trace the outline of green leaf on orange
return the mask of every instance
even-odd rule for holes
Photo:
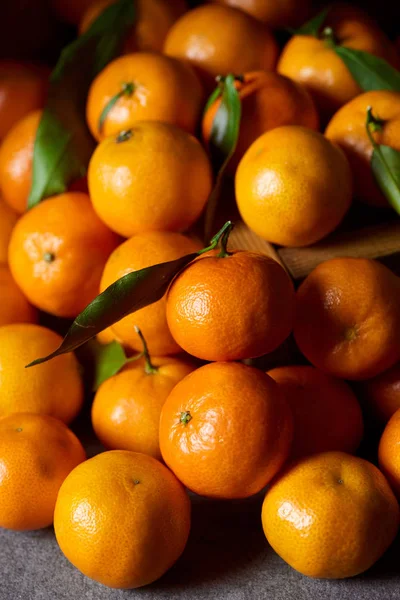
[[[106,8],[85,33],[64,49],[56,66],[50,77],[48,97],[39,126],[35,141],[33,163],[33,178],[27,208],[31,208],[47,197],[66,191],[71,182],[84,176],[94,147],[94,142],[86,125],[85,116],[86,97],[91,83],[98,73],[119,53],[126,35],[134,24],[136,11],[133,0],[120,0]]]
[[[354,79],[363,91],[384,90],[396,91],[400,92],[400,72],[391,66],[388,62],[381,58],[366,52],[349,48],[339,45],[334,45],[333,49],[342,60]]]
[[[93,389],[97,390],[102,383],[111,377],[115,375],[126,365],[129,360],[126,355],[124,349],[121,344],[116,341],[114,341],[106,345],[97,344],[94,360]]]
[[[329,6],[325,8],[314,17],[299,28],[294,30],[290,30],[291,34],[298,35],[318,37],[320,30],[324,23],[329,12],[331,7]]]

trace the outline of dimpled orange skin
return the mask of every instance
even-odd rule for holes
[[[276,349],[288,336],[292,329],[294,314],[294,292],[291,280],[281,265],[265,255],[244,251],[238,251],[224,258],[218,258],[218,251],[205,254],[190,265],[174,279],[167,293],[167,323],[175,341],[187,352],[198,358],[209,361],[241,360],[263,355]]]
[[[10,129],[19,121],[29,113],[43,107],[46,95],[48,82],[48,70],[46,67],[12,60],[0,60],[0,141],[4,138]]]
[[[0,326],[15,323],[35,323],[38,319],[38,315],[37,311],[28,301],[13,279],[7,265],[0,265]]]
[[[366,380],[360,384],[361,396],[374,416],[382,423],[387,423],[392,416],[400,407],[400,363],[397,363],[389,369],[371,379]]]
[[[158,54],[140,52],[123,56],[111,62],[94,80],[89,91],[86,110],[88,125],[93,135],[98,141],[132,127],[136,122],[149,120],[167,122],[182,128],[190,133],[194,133],[203,107],[204,94],[199,79],[189,64],[179,60]],[[113,97],[121,91],[122,85],[128,83],[134,85],[133,95],[121,97],[108,113],[100,130],[99,124],[100,115]]]
[[[243,156],[254,141],[264,133],[272,129],[285,125],[301,125],[318,131],[319,119],[311,97],[305,89],[295,82],[274,72],[257,71],[244,74],[244,82],[236,82],[241,100],[241,122],[239,136],[234,156],[229,161],[229,171],[234,172]],[[203,139],[208,143],[211,135],[214,119],[222,100],[218,98],[205,113],[202,126]]]
[[[306,21],[309,15],[311,2],[308,0],[297,1],[299,0],[279,0],[279,3],[274,0],[212,0],[215,2],[241,9],[242,10],[275,29],[282,29],[290,27],[299,27]]]
[[[161,461],[161,455],[159,447],[159,424],[161,409],[167,397],[175,385],[187,375],[194,370],[195,365],[181,359],[166,357],[156,357],[151,359],[151,363],[157,370],[153,373],[147,373],[145,369],[145,360],[142,359],[129,365],[116,375],[106,380],[100,387],[96,393],[92,407],[92,423],[96,435],[104,446],[109,449],[119,449],[145,453]]]
[[[262,522],[265,535],[272,548],[292,567],[307,577],[337,579],[355,576],[369,569],[383,554],[395,538],[399,525],[399,505],[384,475],[372,464],[362,459],[340,452],[328,452],[310,456],[288,465],[277,477],[267,492],[262,509]]]
[[[119,238],[104,225],[96,215],[87,195],[79,192],[71,192],[52,197],[34,207],[21,218],[14,229],[9,248],[9,263],[12,274],[17,283],[32,304],[51,314],[62,317],[76,317],[97,295],[102,272],[107,259],[119,242]]]
[[[364,93],[358,96],[342,107],[333,117],[329,123],[325,133],[326,137],[336,144],[345,152],[352,170],[355,188],[355,196],[366,203],[379,206],[387,206],[388,202],[377,184],[373,175],[370,163],[373,151],[373,147],[369,140],[366,129],[367,108],[372,107],[373,115],[383,120],[381,130],[373,132],[372,136],[378,144],[383,144],[400,152],[400,93],[383,90]]]
[[[10,206],[2,200],[0,196],[0,264],[7,263],[8,259],[8,247],[11,236],[12,231],[18,219],[18,216],[16,212],[12,210]]]
[[[298,458],[306,455],[333,450],[354,453],[357,449],[361,441],[363,433],[363,419],[361,409],[356,397],[349,386],[345,382],[326,374],[312,366],[286,366],[270,370],[267,374],[277,382],[285,396],[291,408],[294,420],[294,437],[292,445],[291,458]]]
[[[101,292],[117,280],[127,274],[153,265],[174,260],[195,252],[201,249],[201,243],[182,234],[171,232],[150,232],[137,235],[124,242],[111,254],[105,266],[100,285]],[[134,329],[135,324],[140,328],[146,340],[150,354],[158,356],[180,353],[180,348],[173,338],[168,328],[166,314],[166,299],[165,295],[162,299],[126,317],[112,326],[112,332],[120,341],[137,351],[142,351],[142,344]]]
[[[247,226],[261,237],[273,243],[285,246],[306,246],[316,242],[324,237],[338,226],[349,208],[352,200],[352,178],[349,165],[343,152],[324,138],[322,134],[303,127],[289,125],[271,130],[259,137],[250,147],[241,161],[237,170],[235,180],[236,201],[241,215]]]
[[[54,525],[56,537],[61,550],[72,564],[87,576],[109,587],[129,589],[148,585],[163,575],[176,561],[184,550],[190,530],[190,501],[184,487],[167,468],[152,457],[142,454],[119,450],[102,453],[80,465],[67,477],[60,490],[55,508]]]
[[[162,408],[160,422],[160,446],[163,459],[176,475],[189,489],[203,496],[226,499],[245,498],[258,493],[280,470],[289,453],[293,430],[292,416],[288,405],[279,388],[271,378],[259,370],[239,363],[211,363],[196,370],[175,386]],[[186,424],[181,420],[186,416]]]
[[[385,266],[374,260],[357,258],[335,258],[322,263],[314,269],[300,286],[297,292],[296,315],[294,334],[299,349],[313,365],[339,378],[354,380],[361,380],[376,376],[390,367],[400,359],[400,279]]]
[[[291,78],[304,85],[311,94],[319,111],[322,121],[326,123],[329,118],[343,105],[359,94],[361,90],[340,58],[331,47],[322,40],[312,36],[294,35],[285,46],[280,56],[277,68],[278,72]],[[329,13],[324,25],[332,27],[337,43],[344,47],[367,52],[385,59],[394,66],[398,68],[398,57],[393,45],[387,37],[365,12],[357,7],[338,3]]]
[[[125,51],[146,51],[161,52],[163,48],[163,43],[170,28],[177,19],[186,11],[187,7],[185,0],[132,0],[135,5],[135,23],[131,34],[128,34],[124,44]],[[90,5],[85,12],[80,22],[79,29],[80,34],[84,33],[105,8],[114,2],[111,0],[97,0]]]
[[[68,424],[78,415],[83,403],[83,388],[78,363],[73,353],[66,354],[55,358],[49,362],[28,369],[24,368],[35,359],[46,356],[55,350],[62,342],[62,337],[47,328],[34,324],[8,324],[0,327],[0,370],[1,374],[0,385],[0,417],[15,413],[27,412],[50,415]]]
[[[184,131],[173,125],[159,122],[143,121],[134,125],[129,131],[129,138],[119,142],[115,137],[107,138],[98,145],[89,164],[88,178],[90,194],[94,209],[100,218],[114,231],[125,237],[149,231],[185,231],[198,219],[204,208],[212,188],[213,177],[210,162],[205,151],[198,140]]]
[[[178,20],[172,27],[167,36],[164,47],[165,54],[187,60],[195,67],[208,90],[215,88],[215,77],[219,75],[226,75],[230,73],[243,73],[255,70],[272,70],[275,66],[279,52],[277,44],[268,27],[242,11],[230,7],[213,4],[205,4],[189,11]]]
[[[3,199],[8,204],[18,213],[21,214],[26,211],[28,198],[32,182],[32,169],[34,145],[36,134],[42,114],[41,109],[30,113],[12,127],[4,139],[0,147],[0,187]]]
[[[380,468],[387,478],[397,497],[400,498],[400,460],[399,456],[400,434],[400,410],[397,410],[388,421],[381,437],[378,449],[378,454],[379,466]]]
[[[47,527],[52,524],[57,495],[61,484],[69,473],[86,458],[84,449],[76,436],[60,421],[50,416],[25,413],[8,415],[0,420],[0,527],[16,530],[32,530]]]

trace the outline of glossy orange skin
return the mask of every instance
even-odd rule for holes
[[[315,268],[300,286],[297,292],[296,319],[294,329],[294,335],[299,348],[309,361],[317,367],[339,378],[354,380],[361,380],[376,376],[390,367],[400,359],[400,279],[385,266],[374,260],[357,258],[335,258],[322,263]]]
[[[289,41],[284,48],[279,60],[277,69],[279,73],[287,76],[304,85],[311,94],[320,113],[322,121],[326,123],[329,118],[342,106],[361,93],[361,89],[355,81],[339,56],[323,40],[310,36],[295,35]],[[338,43],[344,47],[364,51],[383,58],[396,67],[398,66],[398,57],[393,45],[372,19],[363,11],[356,7],[339,3],[329,13],[324,26],[332,27]]]
[[[0,141],[4,138],[12,127],[29,113],[36,110],[43,108],[46,97],[49,71],[46,67],[27,63],[9,60],[2,60],[0,63]]]
[[[400,407],[400,363],[397,363],[389,369],[371,379],[362,382],[361,389],[362,399],[365,401],[373,416],[383,423],[387,423],[392,416]]]
[[[275,66],[278,55],[278,46],[268,27],[241,11],[230,7],[213,4],[205,4],[189,11],[184,15],[172,26],[165,41],[164,52],[168,55],[188,60],[196,68],[208,91],[215,86],[215,76],[220,75],[226,75],[230,73],[243,73],[255,70],[272,70]]]
[[[42,114],[41,109],[30,113],[21,120],[16,123],[10,130],[4,139],[0,149],[0,187],[3,199],[8,204],[19,214],[25,212],[32,183],[32,169],[34,146],[36,134]]]
[[[400,93],[381,90],[364,93],[358,96],[346,104],[333,116],[326,129],[325,136],[340,147],[345,152],[352,170],[355,187],[355,194],[357,198],[371,205],[387,206],[388,202],[376,182],[370,165],[373,149],[366,131],[366,122],[367,108],[371,106],[373,110],[373,115],[383,120],[382,129],[371,134],[377,143],[391,147],[400,152]]]
[[[379,444],[378,453],[379,467],[386,476],[393,490],[398,498],[400,498],[400,462],[399,455],[400,433],[400,410],[397,410],[391,417],[384,430]]]
[[[290,27],[298,27],[304,23],[309,16],[311,4],[309,0],[282,0],[277,1],[275,0],[212,0],[221,4],[231,6],[242,10],[259,20],[267,24],[274,29],[282,29]]]
[[[186,11],[187,7],[185,0],[135,0],[135,24],[131,32],[128,36],[124,44],[124,48],[126,52],[143,51],[161,52],[163,48],[163,43],[170,28],[179,17]],[[113,3],[113,0],[97,0],[88,7],[81,20],[79,26],[79,34],[84,33],[105,8]]]
[[[289,565],[304,575],[315,578],[339,579],[355,576],[369,569],[381,556],[395,539],[399,526],[399,505],[384,475],[372,464],[363,459],[340,452],[328,452],[310,456],[290,464],[280,473],[267,492],[262,509],[262,521],[264,532],[270,545]]]
[[[188,63],[159,54],[149,53],[135,53],[120,57],[111,62],[94,80],[89,91],[86,110],[88,125],[94,137],[99,141],[134,126],[139,121],[163,121],[180,127],[190,133],[194,133],[203,107],[204,93],[198,77]],[[100,115],[111,99],[120,92],[122,83],[132,83],[135,89],[132,95],[121,97],[107,115],[101,131],[99,127]]]
[[[76,317],[97,295],[102,272],[108,257],[118,244],[119,238],[104,225],[96,215],[87,195],[77,192],[70,192],[50,198],[39,204],[21,217],[13,231],[9,249],[9,264],[13,277],[28,299],[33,305],[54,315],[64,317]],[[46,260],[46,253],[51,253],[54,257],[50,262]]]
[[[15,323],[35,323],[38,319],[38,315],[37,311],[28,301],[13,279],[7,265],[0,265],[0,326]]]
[[[176,342],[188,353],[206,361],[217,361],[240,360],[263,355],[276,349],[290,334],[294,317],[294,292],[291,280],[281,265],[265,255],[244,251],[239,251],[220,259],[216,250],[204,255],[190,265],[174,279],[168,291],[167,300],[167,320],[169,328]]]
[[[344,382],[310,366],[285,366],[270,370],[267,374],[275,380],[284,394],[290,406],[294,419],[294,436],[291,453],[291,458],[299,458],[306,455],[334,450],[351,453],[356,451],[361,441],[363,433],[363,419],[361,409],[356,397],[349,386]]]
[[[88,175],[90,195],[94,209],[100,218],[114,231],[125,237],[149,231],[185,231],[198,219],[204,208],[212,188],[213,182],[211,165],[206,153],[197,139],[175,126],[161,122],[143,121],[135,124],[131,129],[131,136],[129,140],[119,142],[113,137],[103,140],[97,147],[90,161]]]
[[[289,453],[292,436],[292,416],[285,398],[273,380],[259,370],[237,363],[212,363],[198,369],[181,381],[172,391],[162,409],[160,421],[160,447],[164,461],[187,487],[198,494],[209,497],[226,499],[245,498],[257,493],[272,479],[281,468]],[[181,419],[183,413],[190,413],[190,420],[185,424]]]
[[[32,530],[47,527],[52,524],[54,509],[59,488],[66,477],[74,468],[86,458],[84,449],[76,436],[60,421],[47,415],[39,415],[26,413],[8,415],[0,420],[0,526],[8,529],[19,530]]]
[[[13,229],[18,219],[18,216],[16,212],[12,210],[10,206],[2,200],[0,196],[0,264],[7,263],[8,257],[8,247],[12,232]]]
[[[235,187],[237,205],[243,219],[248,226],[261,237],[273,243],[285,246],[307,246],[323,238],[337,227],[349,208],[352,200],[352,178],[349,165],[342,151],[325,139],[322,134],[303,127],[289,125],[266,132],[252,144],[242,159],[236,172]]]
[[[243,156],[254,141],[264,133],[272,129],[285,125],[300,125],[311,129],[318,130],[319,118],[311,97],[305,89],[295,82],[274,72],[257,71],[244,74],[244,81],[236,83],[241,101],[241,113],[240,132],[235,152],[229,163],[230,172],[234,172]],[[214,119],[221,104],[221,100],[219,97],[204,114],[202,126],[203,139],[207,145],[210,139]]]
[[[72,564],[87,576],[109,587],[127,589],[148,585],[163,575],[181,555],[185,547],[190,529],[190,500],[182,485],[168,469],[152,457],[137,453],[116,450],[100,454],[80,465],[65,480],[58,495],[54,518],[55,534],[61,550]]]
[[[129,273],[157,264],[174,260],[201,249],[201,243],[182,234],[170,232],[148,232],[150,233],[139,234],[122,243],[110,256],[105,266],[100,285],[100,292],[104,290],[118,279]],[[150,353],[154,356],[161,356],[178,353],[181,349],[172,336],[167,325],[166,310],[166,299],[165,295],[162,299],[126,317],[112,326],[112,332],[122,342],[137,351],[142,351],[142,344],[134,329],[135,324],[140,328],[146,340]]]
[[[44,327],[34,324],[8,324],[0,327],[0,371],[2,375],[0,382],[0,418],[15,413],[27,412],[50,415],[68,424],[78,415],[83,403],[83,387],[77,361],[73,353],[60,356],[49,362],[27,369],[26,365],[38,358],[46,356],[52,352],[61,344],[62,338],[54,332]]]
[[[131,363],[116,375],[106,380],[100,387],[96,393],[92,407],[92,424],[96,435],[104,446],[109,449],[118,449],[144,453],[161,461],[161,455],[159,445],[159,423],[162,406],[175,385],[187,375],[194,370],[195,365],[178,358],[164,357],[151,358],[152,365],[158,370],[153,373],[146,373],[144,359]]]

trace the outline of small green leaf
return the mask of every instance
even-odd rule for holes
[[[229,74],[225,78],[221,78],[218,86],[209,99],[214,101],[221,95],[221,103],[215,115],[211,131],[209,143],[211,157],[216,175],[216,182],[208,200],[205,218],[205,238],[209,239],[214,223],[215,216],[221,192],[223,178],[227,166],[236,148],[240,130],[241,112],[241,101],[239,93],[235,85],[236,78],[233,74]]]
[[[120,0],[106,8],[90,27],[88,31],[64,49],[56,66],[51,75],[48,96],[35,140],[33,164],[33,178],[27,208],[31,208],[45,198],[66,191],[71,182],[85,175],[88,163],[94,148],[94,142],[86,125],[85,116],[86,99],[90,85],[95,76],[117,55],[122,46],[125,36],[134,23],[135,17],[135,9],[133,0]]]
[[[324,9],[314,17],[299,28],[295,30],[289,30],[295,35],[299,35],[319,37],[318,36],[321,28],[324,23],[329,12],[332,7],[327,7]]]
[[[336,53],[342,60],[361,89],[365,91],[381,90],[400,91],[400,72],[395,69],[383,59],[366,52],[337,45],[333,47]]]
[[[367,110],[366,128],[368,136],[373,147],[373,152],[371,160],[371,167],[375,178],[380,188],[388,201],[398,214],[400,214],[400,152],[392,148],[385,145],[379,145],[374,139],[372,133],[379,123],[382,128],[382,121],[373,116],[371,106]]]
[[[119,372],[128,362],[124,349],[116,340],[106,345],[97,344],[94,369],[94,390],[97,390],[102,383]]]

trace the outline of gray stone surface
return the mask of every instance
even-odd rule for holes
[[[364,575],[344,581],[312,580],[302,576],[285,564],[268,545],[262,532],[260,518],[262,494],[246,501],[216,502],[193,496],[193,521],[190,539],[184,554],[178,562],[160,581],[140,590],[123,591],[108,589],[86,578],[65,559],[58,547],[51,528],[37,532],[17,533],[0,530],[0,600],[214,600],[365,600],[398,600],[400,596],[400,537],[378,563]],[[84,440],[89,456],[100,450],[87,430],[87,424],[80,424],[78,433]]]

